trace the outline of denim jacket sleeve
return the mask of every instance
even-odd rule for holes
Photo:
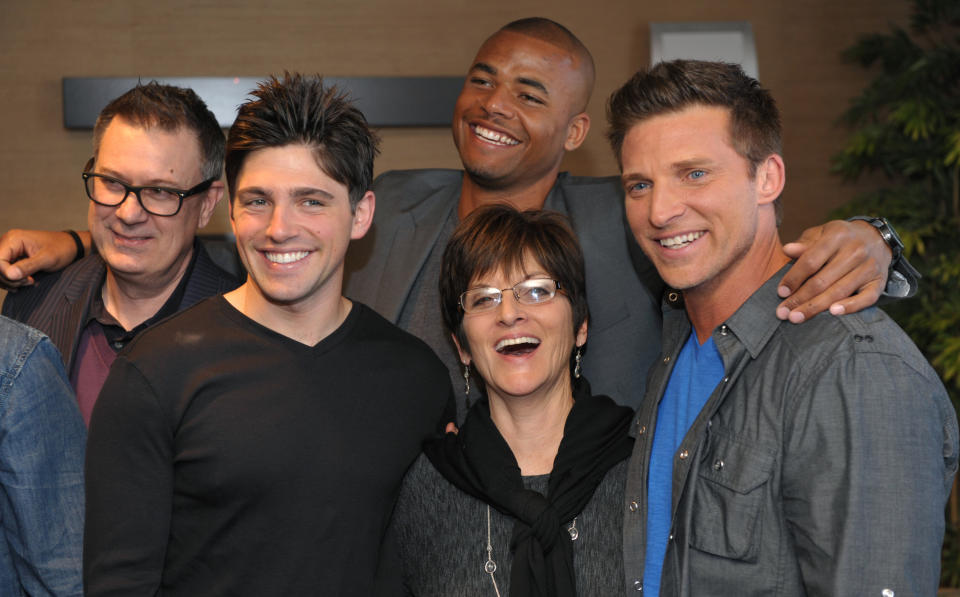
[[[0,595],[82,595],[81,562],[84,506],[83,470],[86,431],[59,354],[48,338],[35,330],[0,317],[0,524]]]

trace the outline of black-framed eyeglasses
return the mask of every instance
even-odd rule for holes
[[[527,305],[534,305],[546,303],[554,298],[561,287],[558,281],[547,278],[532,278],[520,282],[510,288],[500,289],[489,287],[479,287],[470,289],[460,294],[460,306],[466,314],[473,314],[491,310],[497,307],[502,301],[504,292],[511,291],[518,302]]]
[[[187,190],[156,186],[135,186],[111,176],[89,172],[93,162],[92,157],[82,174],[86,193],[91,201],[103,206],[116,207],[122,204],[132,192],[140,205],[149,214],[166,217],[174,216],[181,210],[183,199],[207,191],[218,178],[210,178]]]

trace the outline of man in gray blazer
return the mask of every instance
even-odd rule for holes
[[[590,333],[582,368],[595,393],[606,394],[623,404],[637,407],[643,397],[647,370],[659,353],[660,318],[659,303],[662,283],[648,260],[643,257],[624,222],[622,189],[617,178],[574,177],[559,171],[563,155],[581,145],[591,125],[586,109],[594,81],[594,64],[588,49],[568,29],[548,19],[532,18],[511,22],[486,40],[472,63],[455,109],[451,131],[465,170],[423,170],[386,172],[373,183],[378,202],[373,227],[364,239],[351,246],[346,267],[346,294],[375,308],[390,321],[426,340],[448,366],[454,381],[465,387],[457,354],[437,315],[439,263],[442,251],[458,220],[480,205],[502,201],[527,209],[549,208],[568,215],[584,249],[590,312]],[[823,228],[829,232],[813,254],[866,246],[873,256],[855,272],[855,286],[837,286],[821,294],[802,288],[781,306],[780,315],[796,320],[811,316],[859,289],[859,295],[841,302],[849,313],[874,302],[884,287],[890,254],[879,235],[869,225],[834,222]],[[823,263],[801,262],[783,283],[794,289]],[[464,413],[466,400],[457,402],[459,415]],[[473,383],[467,401],[478,397]]]

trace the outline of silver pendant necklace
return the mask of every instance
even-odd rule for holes
[[[486,508],[487,536],[486,548],[487,554],[487,558],[483,566],[483,571],[490,576],[495,591],[496,597],[501,597],[498,586],[496,582],[494,574],[497,568],[497,565],[492,556],[491,521],[491,514],[490,507],[488,504]],[[575,517],[567,530],[571,541],[576,541],[579,536],[579,532],[576,526],[577,518]]]

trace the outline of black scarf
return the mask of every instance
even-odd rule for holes
[[[609,469],[630,455],[633,441],[628,435],[628,428],[633,417],[632,409],[616,405],[608,396],[590,396],[589,384],[582,377],[574,383],[574,403],[565,423],[564,432],[549,480],[547,497],[523,487],[520,469],[512,452],[490,417],[489,404],[485,398],[474,404],[458,434],[450,434],[424,444],[424,452],[437,470],[456,487],[516,519],[510,546],[513,557],[510,590],[511,597],[575,597],[576,590],[572,545],[563,523],[580,514]]]

